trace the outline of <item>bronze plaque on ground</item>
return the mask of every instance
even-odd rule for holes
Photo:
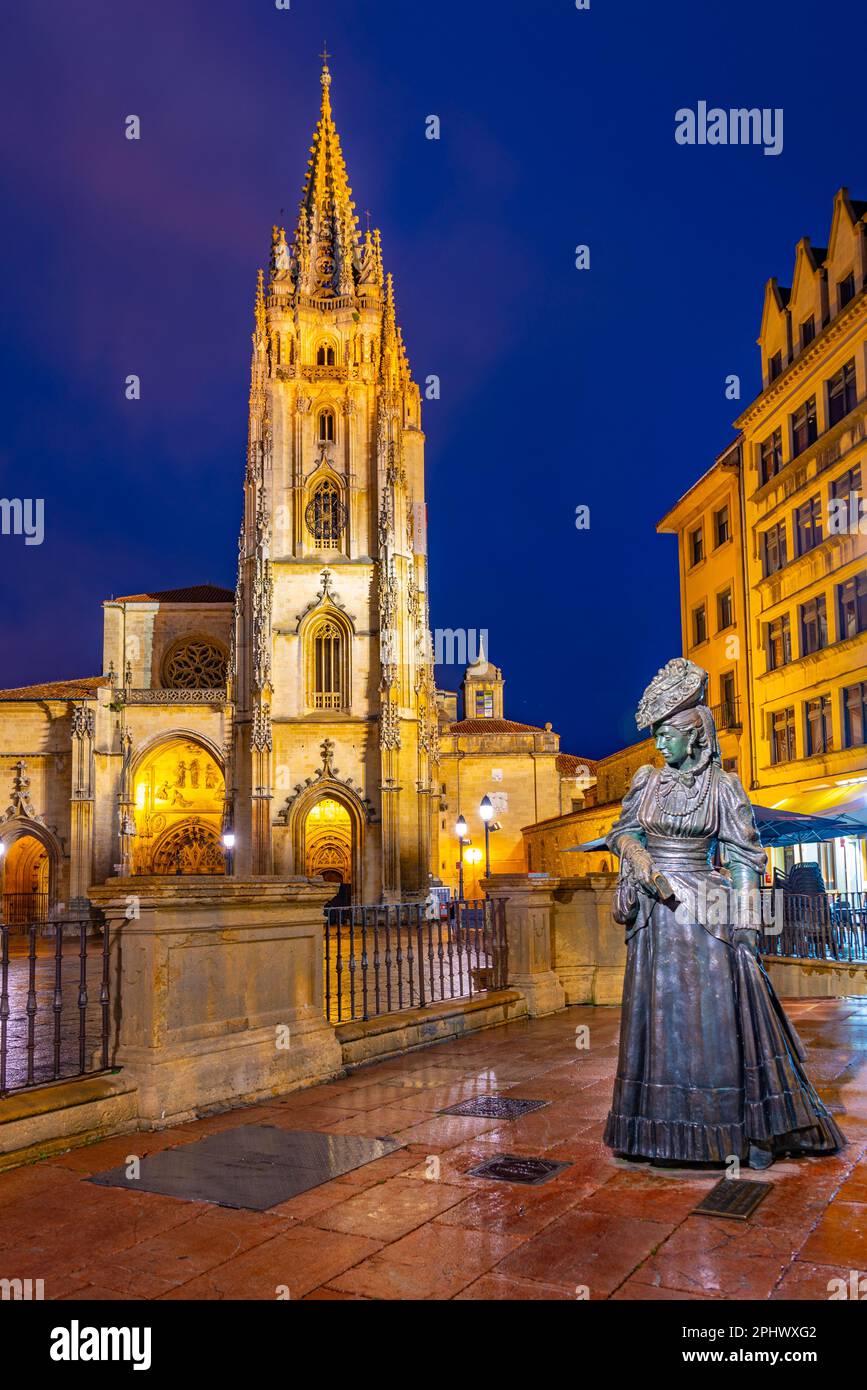
[[[771,1183],[738,1179],[726,1178],[719,1181],[693,1210],[692,1214],[721,1217],[729,1219],[747,1221],[771,1189]]]

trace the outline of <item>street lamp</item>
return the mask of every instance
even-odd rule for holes
[[[233,831],[225,831],[222,836],[222,842],[225,852],[227,874],[231,875],[233,871],[233,852],[236,842],[236,838]]]
[[[485,848],[486,870],[486,878],[490,878],[490,844],[491,822],[495,813],[493,804],[489,796],[485,795],[480,804],[479,813],[485,824]]]
[[[468,843],[467,833],[468,827],[465,818],[460,814],[455,827],[455,832],[459,840],[459,880],[458,899],[463,901],[463,892],[464,888],[463,875],[463,851],[465,843]]]

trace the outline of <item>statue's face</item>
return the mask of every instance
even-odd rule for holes
[[[663,722],[655,731],[655,741],[657,749],[661,752],[666,763],[671,766],[680,766],[690,755],[695,735],[689,730],[683,730],[670,723]]]

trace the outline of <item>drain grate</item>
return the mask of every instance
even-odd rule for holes
[[[549,1100],[532,1100],[488,1094],[483,1094],[438,1112],[442,1115],[472,1117],[514,1119],[549,1105]]]
[[[469,1172],[471,1176],[488,1178],[493,1180],[520,1184],[525,1186],[540,1185],[550,1180],[563,1170],[571,1166],[569,1162],[561,1162],[517,1155],[497,1154]]]
[[[717,1183],[694,1209],[693,1214],[747,1221],[771,1189],[772,1183],[747,1180],[724,1178]]]

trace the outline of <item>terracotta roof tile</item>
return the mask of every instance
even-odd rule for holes
[[[95,698],[98,689],[110,684],[109,678],[105,676],[93,677],[43,683],[29,686],[0,690],[0,701],[17,701],[66,700]]]
[[[183,603],[207,603],[220,604],[233,602],[235,596],[232,590],[209,584],[205,584],[191,587],[150,592],[118,597],[110,601],[124,603],[142,602]]]
[[[521,732],[547,732],[539,727],[504,719],[485,718],[475,719],[470,718],[448,725],[448,732],[455,734],[467,733],[475,734]]]
[[[559,753],[556,759],[556,765],[558,772],[565,776],[577,776],[579,769],[586,769],[590,775],[596,776],[596,763],[592,760],[566,753]]]

